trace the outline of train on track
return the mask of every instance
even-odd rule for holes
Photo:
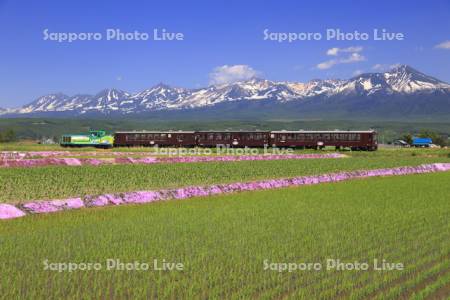
[[[61,137],[60,145],[64,147],[73,147],[92,146],[101,148],[122,147],[131,147],[135,146],[148,147],[154,146],[163,147],[216,147],[220,146],[235,147],[273,147],[288,148],[321,149],[325,147],[334,147],[337,149],[347,148],[353,150],[370,151],[374,151],[378,149],[377,132],[373,130],[359,131],[343,131],[339,130],[327,131],[306,131],[302,130],[294,131],[288,131],[284,130],[280,131],[119,131],[114,133],[114,135],[109,135],[103,130],[91,131],[87,134],[78,134],[74,135],[66,134]]]

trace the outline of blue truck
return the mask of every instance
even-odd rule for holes
[[[412,139],[412,146],[415,147],[430,147],[432,143],[432,139],[430,138],[420,138],[416,137]]]

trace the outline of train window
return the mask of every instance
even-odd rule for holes
[[[222,140],[223,138],[221,133],[217,133],[216,136],[216,140]]]
[[[161,140],[166,140],[167,138],[167,134],[163,133],[161,135],[160,133]]]
[[[348,136],[348,140],[351,141],[356,141],[360,140],[360,134],[353,133],[349,133]]]
[[[231,138],[231,134],[230,133],[226,133],[225,136],[224,140],[230,140]]]
[[[357,141],[358,140],[357,136],[359,135],[355,133],[354,133],[352,134],[351,135],[351,140],[353,141]]]
[[[207,135],[207,139],[212,141],[213,139],[214,141],[214,133],[211,133]]]

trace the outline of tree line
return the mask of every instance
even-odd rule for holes
[[[0,142],[12,142],[16,140],[16,134],[14,130],[10,129],[7,129],[3,131],[0,131]]]
[[[443,147],[448,145],[448,139],[444,136],[438,133],[431,131],[425,130],[415,135],[409,134],[402,136],[402,139],[406,142],[411,145],[414,137],[425,138],[429,138],[431,139],[433,144]]]

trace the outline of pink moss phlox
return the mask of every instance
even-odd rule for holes
[[[23,204],[22,206],[24,210],[30,213],[46,213],[59,211],[64,210],[76,209],[84,207],[84,203],[81,198],[69,198],[67,199],[59,200],[41,201],[31,202]]]
[[[136,191],[138,192],[124,193],[123,196],[123,201],[126,203],[145,203],[163,200],[162,197],[161,193],[160,193],[156,191]]]
[[[64,158],[62,159],[66,165],[73,166],[78,166],[82,164],[80,160],[76,158]]]
[[[130,162],[134,164],[151,164],[159,162],[157,161],[159,160],[155,157],[145,157],[141,158],[134,158],[136,159],[130,158]]]
[[[400,167],[387,169],[363,170],[327,174],[296,177],[292,178],[263,180],[251,182],[241,182],[226,184],[219,184],[208,186],[193,186],[174,189],[170,189],[155,191],[141,191],[116,194],[108,194],[92,196],[87,196],[83,199],[79,198],[71,198],[62,200],[40,201],[26,203],[17,207],[9,204],[0,204],[0,219],[20,217],[27,213],[47,213],[70,209],[74,209],[84,207],[145,203],[176,199],[186,199],[195,197],[231,193],[236,192],[279,188],[293,186],[310,185],[329,182],[337,182],[356,178],[360,178],[403,175],[435,172],[450,171],[450,163],[436,163],[409,167]]]
[[[434,165],[437,171],[449,171],[450,169],[450,163],[438,163],[434,164]]]
[[[25,216],[25,212],[14,206],[9,204],[0,204],[0,219],[9,219],[16,218],[20,217]]]
[[[41,153],[44,158],[25,159],[21,158],[4,158],[0,159],[0,167],[31,167],[53,165],[65,165],[70,166],[91,165],[95,166],[112,163],[119,164],[143,164],[166,163],[185,163],[208,162],[213,162],[244,161],[276,160],[289,159],[308,159],[331,158],[340,158],[345,156],[339,153],[323,154],[306,154],[268,155],[247,155],[211,156],[194,156],[172,157],[160,157],[150,156],[137,158],[121,156],[115,157],[111,159],[77,158],[65,158],[51,157],[51,154],[55,154],[57,152],[45,152],[45,154]],[[25,157],[29,155],[31,157],[34,152],[28,152]],[[68,154],[65,152],[58,152],[57,155]],[[122,155],[124,153],[118,153]]]
[[[52,204],[48,201],[39,201],[37,202],[33,202],[25,203],[23,206],[24,210],[25,210],[31,213],[44,213],[55,212],[63,209],[59,207]]]
[[[105,194],[103,195],[93,196],[89,196],[85,197],[84,202],[87,207],[96,206],[116,205],[123,204],[124,202],[120,196],[121,195],[111,194]]]
[[[114,158],[114,162],[118,164],[128,164],[133,163],[133,159],[128,157],[116,157],[118,158]]]
[[[79,159],[82,165],[91,165],[96,166],[106,164],[109,162],[105,160],[96,159],[92,158],[88,158],[86,159]]]

